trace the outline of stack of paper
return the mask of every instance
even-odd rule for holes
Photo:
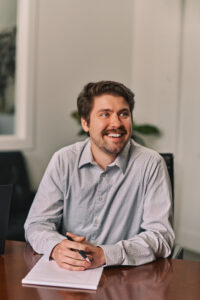
[[[89,289],[96,290],[102,274],[103,268],[99,268],[82,271],[70,271],[60,268],[54,260],[49,261],[43,256],[36,264],[26,276],[26,277],[22,279],[22,283],[24,284],[43,285],[63,287],[78,288],[85,289]]]

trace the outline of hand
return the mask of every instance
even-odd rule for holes
[[[91,265],[86,269],[91,268],[96,268],[101,266],[105,264],[106,262],[106,261],[103,249],[101,247],[95,246],[87,241],[86,240],[83,242],[86,246],[87,244],[87,247],[85,251],[91,262]]]
[[[90,268],[94,268],[102,265],[105,264],[105,258],[103,250],[99,247],[97,247],[91,244],[87,241],[86,242],[85,237],[81,236],[79,236],[69,233],[67,233],[73,240],[74,241],[64,240],[60,243],[56,245],[52,251],[51,256],[57,263],[60,267],[70,270],[75,270],[79,271],[84,270]],[[78,250],[84,250],[87,255],[90,261],[90,263],[83,259],[81,255],[79,254]]]
[[[81,250],[85,251],[85,246],[81,242],[85,241],[85,237],[82,236],[78,236],[67,233],[67,235],[71,236],[73,240],[74,241],[70,241],[67,239],[64,240],[55,246],[52,251],[51,256],[57,263],[60,267],[70,270],[74,270],[79,271],[84,270],[92,264],[88,262],[84,259],[82,257],[78,251],[75,250]]]

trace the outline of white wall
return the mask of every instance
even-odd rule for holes
[[[200,219],[199,217],[200,205],[198,189],[200,164],[200,142],[199,138],[200,126],[199,112],[200,110],[200,89],[199,85],[200,73],[200,63],[199,59],[200,47],[200,2],[195,0],[175,0],[177,1],[155,0],[151,1],[145,0],[134,0],[134,7],[133,24],[132,79],[132,87],[136,94],[137,104],[135,114],[136,121],[140,121],[144,120],[157,125],[162,130],[162,138],[158,139],[147,139],[148,145],[161,152],[173,152],[175,155],[175,225],[177,241],[187,248],[200,252]]]
[[[199,190],[200,172],[200,116],[200,61],[199,57],[200,49],[200,1],[194,0],[187,0],[185,5],[184,24],[182,50],[182,58],[181,81],[179,113],[179,123],[177,145],[177,193],[179,209],[179,216],[177,225],[178,237],[181,242],[184,246],[200,252],[200,219],[199,215],[200,209],[200,194]]]
[[[36,63],[35,118],[34,149],[25,152],[27,158],[33,186],[37,187],[48,162],[53,153],[62,146],[70,144],[78,140],[77,133],[79,129],[74,120],[70,117],[70,113],[76,108],[76,99],[78,94],[82,88],[87,82],[105,79],[111,79],[121,81],[130,86],[131,67],[130,69],[132,38],[132,0],[129,0],[124,3],[120,0],[104,0],[100,1],[96,0],[58,0],[39,0],[37,12],[37,44]]]
[[[158,139],[153,139],[147,140],[148,145],[157,150],[165,152],[170,151],[175,152],[176,128],[176,116],[179,93],[178,89],[179,79],[179,64],[180,42],[180,34],[181,30],[180,26],[181,14],[181,0],[172,1],[158,0],[149,1],[143,0],[134,1],[133,28],[133,44],[132,83],[132,87],[136,95],[136,104],[135,119],[139,121],[145,121],[158,126],[162,133],[162,138]]]

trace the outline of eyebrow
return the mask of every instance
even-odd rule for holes
[[[97,111],[97,113],[104,112],[110,112],[114,110],[108,109],[101,109]]]
[[[97,113],[106,112],[111,112],[114,110],[110,109],[101,109],[97,111]],[[120,109],[118,113],[125,111],[131,111],[127,108],[122,108],[121,111]]]

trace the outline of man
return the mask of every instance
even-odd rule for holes
[[[26,238],[37,252],[55,260],[59,266],[71,270],[83,270],[104,265],[140,265],[154,260],[158,257],[166,257],[170,255],[174,240],[174,234],[171,225],[171,193],[168,175],[165,163],[158,153],[137,144],[131,139],[132,129],[132,111],[134,107],[134,95],[131,90],[120,83],[109,81],[100,82],[87,84],[79,95],[77,103],[83,129],[89,134],[89,138],[84,141],[66,147],[55,153],[49,164],[41,183],[25,224]],[[84,250],[89,260],[84,259],[78,250]],[[70,239],[66,238],[66,233]]]

